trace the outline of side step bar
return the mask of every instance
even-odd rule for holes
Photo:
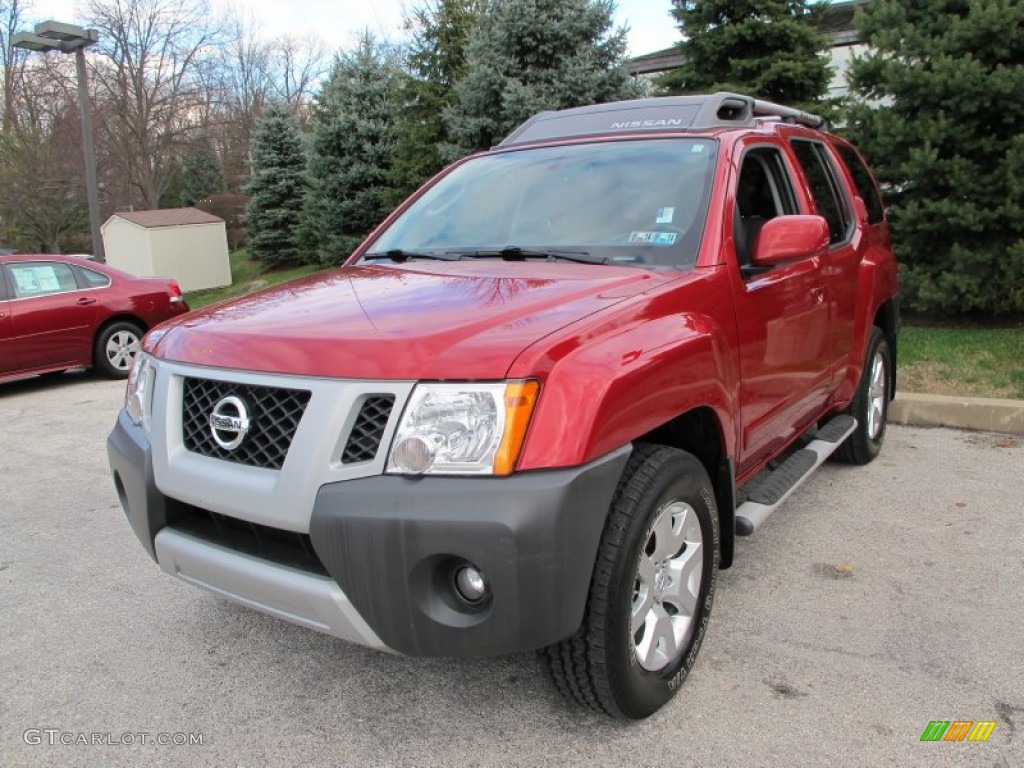
[[[857,427],[856,419],[848,415],[839,415],[832,419],[814,434],[814,439],[805,447],[795,452],[751,490],[745,502],[736,509],[735,531],[737,535],[746,536],[753,534],[774,511],[780,507],[793,491],[803,483],[843,442]]]

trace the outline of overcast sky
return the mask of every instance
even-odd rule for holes
[[[271,36],[286,32],[301,35],[313,30],[326,38],[325,30],[332,30],[331,38],[346,46],[362,29],[368,28],[382,38],[397,39],[401,37],[400,22],[404,5],[416,4],[415,0],[235,0],[234,5],[248,11],[262,26],[266,35]],[[667,47],[681,39],[670,15],[670,0],[618,0],[616,24],[628,26],[629,54],[635,56]],[[85,8],[86,3],[73,0],[29,0],[28,19],[33,22],[48,19],[78,24],[83,23],[85,14],[79,16],[78,7]],[[226,5],[225,0],[212,0],[217,5]]]

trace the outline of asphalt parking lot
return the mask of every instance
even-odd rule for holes
[[[709,633],[694,672],[675,700],[656,716],[637,724],[618,723],[562,703],[532,654],[464,661],[407,659],[368,651],[225,602],[168,577],[147,557],[124,519],[108,474],[104,441],[122,399],[123,384],[74,373],[0,386],[0,765],[445,765],[824,766],[1023,765],[1024,749],[1024,440],[989,434],[891,426],[883,454],[867,469],[827,465],[753,538],[739,542],[735,567],[721,574]],[[921,743],[920,736],[931,720],[997,721],[985,743]],[[201,734],[201,745],[154,745],[157,734]]]

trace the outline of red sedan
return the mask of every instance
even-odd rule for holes
[[[142,335],[154,325],[189,310],[176,281],[164,278],[139,278],[113,268],[77,257],[50,255],[0,255],[0,381],[28,375],[60,372],[72,367],[91,366],[108,377],[127,378]]]

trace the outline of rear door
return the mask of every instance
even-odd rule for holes
[[[0,375],[18,370],[19,366],[14,338],[9,298],[2,268],[0,268]]]
[[[829,310],[830,334],[828,344],[832,375],[831,388],[838,387],[846,373],[847,365],[852,358],[861,359],[860,351],[853,355],[854,320],[856,316],[859,269],[867,243],[864,237],[864,222],[857,222],[853,198],[830,146],[822,141],[793,137],[791,146],[806,178],[806,191],[818,214],[824,217],[829,224],[830,240],[828,255],[824,258],[822,275],[826,303]]]
[[[12,296],[10,303],[12,324],[21,369],[28,370],[52,366],[89,364],[97,299],[90,292],[80,290],[71,266],[59,261],[8,262],[4,267]]]

